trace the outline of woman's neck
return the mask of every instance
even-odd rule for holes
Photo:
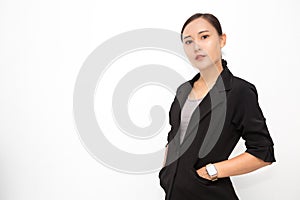
[[[197,86],[198,85],[202,85],[204,83],[209,88],[211,88],[213,86],[221,72],[222,72],[223,68],[222,63],[220,60],[219,62],[212,66],[200,71],[200,75],[201,75],[199,79],[195,82]]]

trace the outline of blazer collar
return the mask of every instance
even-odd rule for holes
[[[220,92],[225,90],[226,91],[231,89],[232,82],[232,78],[233,76],[231,72],[225,63],[224,65],[223,63],[223,69],[217,79],[215,84],[217,88]],[[194,84],[198,79],[199,79],[201,75],[199,71],[192,79],[188,81],[190,84],[192,88]]]

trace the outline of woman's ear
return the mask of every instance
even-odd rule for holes
[[[220,45],[222,49],[226,44],[226,37],[227,37],[225,33],[223,33],[220,37]]]

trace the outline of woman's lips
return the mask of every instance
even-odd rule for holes
[[[195,60],[201,60],[206,56],[204,55],[197,55],[195,58]]]

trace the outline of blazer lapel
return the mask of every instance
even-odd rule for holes
[[[220,105],[225,102],[226,103],[226,90],[230,90],[231,86],[232,78],[232,74],[225,64],[222,71],[218,77],[214,85],[193,112],[190,119],[183,142],[180,146],[186,145],[189,146],[193,140],[196,135],[198,127],[204,118],[216,108]],[[177,97],[180,104],[179,115],[179,125],[181,121],[181,111],[183,106],[186,101],[191,90],[194,84],[194,82],[200,78],[200,72],[195,75],[192,79],[188,81],[182,86],[178,92],[178,96]],[[180,129],[178,129],[178,134],[176,134],[177,139],[175,141],[179,146],[179,135]]]

